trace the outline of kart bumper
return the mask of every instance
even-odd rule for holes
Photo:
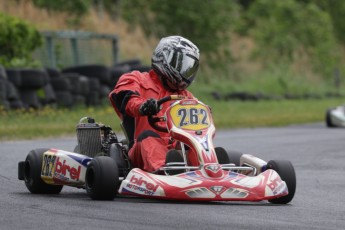
[[[128,175],[125,180],[123,180],[119,189],[120,194],[140,196],[153,198],[173,200],[200,201],[256,201],[274,199],[288,194],[288,189],[286,184],[274,170],[267,170],[257,176],[247,176],[230,171],[222,170],[222,176],[218,178],[211,178],[206,175],[200,170],[188,172],[173,176],[167,176],[151,174],[139,169],[133,169]]]

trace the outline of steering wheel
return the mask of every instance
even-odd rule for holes
[[[151,126],[152,127],[158,131],[163,132],[168,132],[168,130],[166,126],[158,125],[158,122],[166,121],[165,117],[163,116],[159,117],[157,116],[151,115],[149,116],[148,117],[148,121]],[[180,100],[189,98],[190,97],[179,95],[169,95],[158,100],[157,102],[157,106],[159,107],[164,103],[168,101],[175,100]]]

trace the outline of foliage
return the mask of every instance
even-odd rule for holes
[[[290,63],[298,59],[305,54],[311,59],[312,65],[315,71],[327,76],[331,76],[335,68],[339,65],[340,55],[334,34],[334,29],[330,15],[311,1],[307,3],[300,2],[293,0],[278,1],[262,0],[257,0],[252,3],[246,13],[247,27],[249,34],[255,39],[257,46],[257,55],[268,63],[275,62],[285,62]]]
[[[37,48],[42,45],[43,41],[42,37],[35,27],[24,21],[20,19],[0,13],[0,63],[6,67],[31,66],[36,63],[32,60],[31,53]]]
[[[205,55],[216,54],[222,56],[229,56],[229,50],[226,50],[230,35],[229,30],[236,15],[237,3],[226,0],[209,1],[189,0],[190,1],[178,0],[173,1],[167,0],[127,0],[122,3],[123,8],[122,13],[123,17],[129,22],[133,24],[138,24],[143,28],[147,35],[152,35],[160,37],[177,34],[186,37],[195,43],[202,51]]]
[[[35,5],[41,8],[44,8],[53,11],[67,12],[80,16],[87,14],[91,5],[91,0],[67,0],[69,1],[63,0],[32,0]]]
[[[67,0],[69,1],[63,0],[32,0],[34,4],[38,7],[46,9],[50,11],[65,12],[69,13],[68,17],[66,18],[66,22],[72,27],[76,27],[80,24],[83,17],[84,16],[88,13],[91,6],[91,1],[93,0]]]

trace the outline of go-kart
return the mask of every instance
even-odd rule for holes
[[[73,152],[55,149],[35,149],[30,151],[25,160],[18,163],[18,178],[25,181],[25,185],[31,193],[43,193],[58,194],[65,185],[86,189],[86,193],[94,200],[113,200],[118,194],[170,200],[191,201],[258,201],[267,200],[272,203],[279,204],[289,203],[294,197],[296,186],[296,178],[294,168],[290,161],[282,160],[271,160],[267,162],[251,155],[226,150],[220,147],[214,147],[213,140],[215,133],[215,129],[210,108],[206,105],[194,98],[188,98],[176,95],[172,95],[159,100],[158,105],[169,102],[171,103],[164,116],[149,116],[148,120],[152,127],[161,132],[168,132],[172,140],[178,142],[175,153],[181,154],[183,161],[169,162],[153,173],[146,172],[138,168],[132,168],[128,155],[128,138],[119,141],[114,131],[109,127],[95,122],[94,118],[82,118],[77,126],[77,135],[78,143]]]
[[[333,128],[336,127],[345,127],[345,105],[341,106],[338,106],[334,108],[331,108],[326,111],[325,120],[327,127]]]

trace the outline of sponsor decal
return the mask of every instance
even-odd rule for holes
[[[63,160],[61,163],[60,157],[57,157],[56,161],[55,176],[56,178],[61,179],[62,176],[69,178],[76,181],[79,181],[80,177],[81,168],[80,164],[78,167],[73,167],[67,164],[66,165],[66,160]]]
[[[281,190],[284,185],[284,182],[283,184],[281,180],[278,176],[276,177],[272,180],[267,185],[272,191],[275,196],[280,190]]]
[[[133,175],[130,180],[130,183],[127,184],[126,187],[132,190],[136,190],[146,195],[154,195],[155,191],[156,192],[159,185],[157,183],[156,185],[147,181],[141,177],[137,177],[134,175]]]
[[[53,175],[53,170],[55,165],[56,157],[55,155],[49,154],[44,154],[42,165],[41,176],[48,177],[52,177]]]

